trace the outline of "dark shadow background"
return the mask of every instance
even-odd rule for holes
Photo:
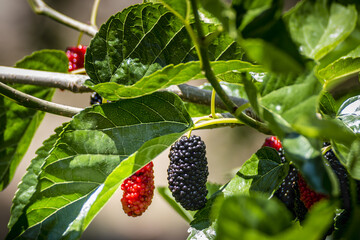
[[[64,50],[69,46],[73,46],[77,44],[79,33],[44,16],[34,14],[26,1],[0,0],[0,45],[1,49],[0,60],[0,65],[11,66],[17,61],[35,51],[43,49],[57,49]],[[136,218],[129,217],[123,213],[120,200],[122,193],[119,189],[90,225],[83,235],[81,239],[142,239],[146,240],[157,239],[186,239],[189,225],[156,193],[152,204],[143,216]],[[261,146],[265,136],[247,127],[197,131],[193,133],[201,136],[207,145],[207,155],[209,163],[209,181],[224,184],[247,159]],[[0,239],[5,238],[7,231],[7,225],[10,215],[11,202],[19,182],[31,160],[35,155],[36,149],[40,147],[43,141],[49,137],[57,126],[71,119],[47,113],[30,146],[28,151],[18,169],[12,182],[0,195]],[[64,0],[60,1],[50,0],[46,3],[61,12],[83,22],[89,22],[93,1],[87,0]],[[130,5],[141,2],[140,0],[134,1],[102,0],[100,6],[97,21],[98,25],[104,22],[112,15]],[[53,99],[54,102],[80,107],[89,107],[90,94],[75,94],[65,91],[57,91]],[[155,185],[164,187],[167,183],[166,170],[168,166],[167,150],[154,160],[155,170]],[[82,45],[89,45],[90,38],[84,35],[82,39]]]

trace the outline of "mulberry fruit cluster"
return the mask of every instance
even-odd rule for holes
[[[83,68],[84,66],[84,59],[87,46],[77,45],[79,46],[73,47],[68,47],[66,50],[66,56],[68,57],[69,61],[68,71],[70,72],[80,68]]]
[[[277,190],[275,191],[274,196],[284,203],[290,212],[301,221],[304,219],[307,212],[310,207],[315,203],[328,196],[318,193],[312,190],[308,185],[298,170],[292,165],[290,165],[288,175],[284,179]],[[263,146],[271,147],[277,150],[282,160],[282,163],[286,161],[282,145],[279,139],[275,136],[273,136],[266,138]]]
[[[300,220],[304,220],[307,210],[305,206],[299,197],[300,193],[299,194],[298,181],[298,172],[296,168],[290,164],[288,174],[283,180],[278,189],[275,191],[274,196],[284,203],[288,210],[292,213],[294,217],[296,217]],[[266,138],[264,144],[261,146],[264,147],[265,146],[273,148],[278,151],[279,155],[281,158],[281,163],[286,161],[283,148],[281,143],[279,139],[275,136],[270,137]]]
[[[151,204],[154,192],[154,179],[153,162],[151,162],[136,172],[130,177],[124,180],[120,188],[123,190],[123,196],[121,200],[123,209],[125,213],[129,216],[136,217],[142,215],[143,211],[144,213],[150,204]]]
[[[207,177],[208,175],[208,170],[206,154],[206,146],[199,136],[193,136],[189,137],[184,136],[172,145],[169,154],[170,164],[168,168],[168,184],[174,198],[178,202],[187,210],[197,210],[203,208],[207,202],[206,196],[208,192],[206,188]]]
[[[307,209],[309,209],[317,202],[327,197],[326,195],[313,191],[308,185],[299,172],[298,175],[298,182],[300,194],[300,199],[304,204]]]

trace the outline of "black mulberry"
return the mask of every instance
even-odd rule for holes
[[[90,99],[90,103],[91,105],[98,104],[102,104],[102,98],[97,92],[93,92]]]
[[[337,177],[339,182],[340,191],[342,203],[342,208],[346,210],[349,210],[351,206],[351,199],[350,194],[349,183],[348,174],[346,168],[341,164],[339,160],[334,153],[332,149],[329,149],[324,155],[325,159],[327,160],[333,171]]]
[[[298,180],[298,172],[296,168],[292,165],[290,165],[288,174],[284,179],[279,187],[274,194],[274,196],[278,198],[279,200],[283,202],[290,212],[301,221],[304,219],[307,212],[307,210],[302,201],[300,201],[299,193]]]
[[[206,146],[199,136],[194,136],[189,137],[184,136],[172,145],[169,154],[170,164],[168,168],[168,179],[169,187],[175,200],[181,204],[186,210],[197,210],[203,208],[207,202],[206,196],[208,192],[206,188],[207,177],[208,175],[208,170],[206,154]]]

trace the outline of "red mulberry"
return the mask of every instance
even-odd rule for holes
[[[135,217],[142,215],[143,211],[144,213],[150,204],[151,204],[154,192],[154,179],[153,162],[151,162],[136,172],[130,177],[124,180],[123,184],[120,186],[123,191],[123,196],[121,200],[124,212],[129,216]]]

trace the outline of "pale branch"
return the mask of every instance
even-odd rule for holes
[[[7,83],[14,83],[35,85],[47,87],[51,87],[69,90],[73,92],[90,92],[93,91],[84,85],[85,80],[89,79],[89,77],[85,75],[70,74],[42,71],[17,68],[0,66],[0,82]]]
[[[0,66],[0,82],[11,84],[15,83],[20,84],[26,84],[47,87],[65,89],[74,92],[91,92],[92,90],[84,85],[85,81],[90,78],[86,75],[82,75],[52,72],[33,70]],[[177,94],[182,100],[203,105],[210,106],[211,102],[211,91],[202,89],[197,87],[185,84],[177,85],[179,86],[174,85],[164,90]],[[238,107],[248,103],[248,101],[244,99],[236,97],[229,97]],[[227,110],[225,105],[218,96],[216,96],[215,105],[220,109]],[[253,117],[255,116],[251,109],[249,108],[244,111],[249,115]]]
[[[48,16],[54,20],[67,26],[82,32],[92,37],[94,37],[98,30],[96,26],[86,24],[82,22],[78,21],[63,14],[50,7],[42,0],[28,0],[29,4],[33,10],[36,14]]]
[[[0,82],[0,94],[5,96],[11,99],[20,105],[30,108],[63,116],[71,117],[80,112],[83,109],[74,107],[58,104],[34,97],[28,94],[24,93],[9,86],[5,84]]]

